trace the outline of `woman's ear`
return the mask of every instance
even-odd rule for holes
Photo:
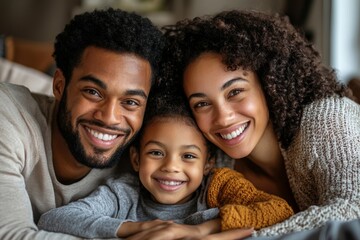
[[[204,170],[204,175],[207,175],[214,166],[215,164],[215,156],[210,157],[209,155],[208,158],[208,159],[205,165]]]
[[[140,167],[139,164],[139,154],[137,150],[134,146],[131,146],[130,149],[130,158],[132,166],[135,172],[138,172]]]
[[[60,101],[64,92],[65,88],[65,81],[66,81],[64,76],[61,70],[60,69],[56,69],[53,79],[53,93],[57,101]]]

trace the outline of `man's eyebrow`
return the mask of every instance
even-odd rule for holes
[[[104,82],[97,78],[91,75],[87,75],[80,78],[81,81],[86,81],[91,82],[106,90],[107,89],[107,85]],[[143,90],[139,89],[135,89],[133,90],[127,90],[125,91],[125,95],[132,96],[137,95],[135,96],[139,96],[147,100],[148,96],[147,95]]]
[[[125,95],[134,96],[134,95],[139,96],[145,99],[146,101],[148,97],[146,93],[142,90],[138,90],[134,89],[136,90],[127,90],[125,91]]]
[[[82,77],[79,79],[82,81],[94,82],[93,83],[104,89],[107,89],[107,85],[104,82],[97,78],[91,75],[87,75]]]

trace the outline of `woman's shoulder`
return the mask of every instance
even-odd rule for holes
[[[315,101],[307,105],[304,110],[304,114],[311,112],[330,112],[328,113],[335,111],[345,111],[347,115],[349,113],[359,114],[360,112],[360,105],[354,101],[346,97],[332,96],[331,97],[323,98]]]
[[[318,100],[306,106],[303,112],[299,131],[293,141],[289,149],[296,155],[308,153],[307,158],[311,155],[318,156],[320,152],[329,148],[329,146],[353,146],[352,143],[360,138],[360,105],[345,97],[332,96],[330,97]]]
[[[324,98],[311,103],[305,107],[303,112],[301,124],[303,126],[307,123],[312,126],[320,125],[320,123],[335,124],[340,121],[351,122],[355,121],[359,121],[360,117],[360,105],[346,97],[331,96],[333,97]]]

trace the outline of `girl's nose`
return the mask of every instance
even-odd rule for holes
[[[168,156],[164,158],[163,166],[162,164],[161,170],[165,172],[178,172],[180,171],[179,160],[175,159],[177,158],[173,156]]]

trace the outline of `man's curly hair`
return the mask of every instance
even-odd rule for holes
[[[57,67],[61,69],[68,83],[71,77],[73,69],[79,64],[83,53],[86,48],[90,46],[94,46],[116,52],[134,54],[150,62],[152,70],[152,83],[157,76],[158,66],[160,61],[162,50],[164,46],[164,37],[160,30],[152,24],[150,20],[142,17],[134,13],[126,12],[119,9],[114,9],[110,8],[105,10],[96,10],[77,15],[65,26],[64,31],[57,35],[55,42],[55,49],[53,55],[56,61]]]
[[[316,100],[335,94],[344,96],[346,92],[345,86],[338,82],[334,71],[330,68],[323,65],[319,54],[314,48],[290,23],[287,18],[277,15],[273,15],[252,11],[240,11],[235,10],[223,12],[212,16],[197,17],[191,20],[185,19],[175,24],[164,27],[165,35],[168,40],[162,75],[167,79],[171,77],[176,87],[182,87],[176,84],[182,84],[183,73],[188,64],[201,54],[207,52],[220,53],[224,65],[231,71],[242,68],[255,72],[258,76],[267,101],[271,121],[282,147],[288,148],[299,128],[303,109],[308,104]]]

